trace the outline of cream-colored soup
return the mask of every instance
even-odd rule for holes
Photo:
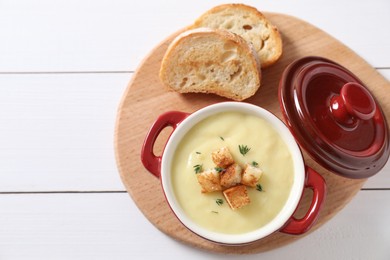
[[[224,112],[209,117],[196,124],[183,138],[175,152],[172,164],[172,183],[175,195],[180,205],[189,217],[197,224],[211,231],[229,234],[237,234],[252,231],[263,226],[272,220],[281,210],[288,198],[293,182],[293,161],[287,146],[271,124],[263,119],[255,116],[236,112]],[[211,158],[211,152],[225,146],[228,147],[236,163],[242,165],[256,161],[264,172],[260,180],[263,191],[259,191],[255,188],[248,187],[248,193],[251,203],[238,210],[232,210],[224,198],[222,192],[202,193],[194,169],[194,165],[202,165],[202,169],[214,168],[215,166]],[[244,157],[239,150],[238,145],[246,145],[251,149]],[[223,205],[216,204],[216,199],[223,199]]]

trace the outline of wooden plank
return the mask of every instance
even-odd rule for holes
[[[25,0],[16,1],[4,0],[0,4],[0,34],[3,38],[0,42],[0,72],[21,71],[125,71],[134,70],[148,52],[168,35],[189,24],[212,6],[227,2],[222,0],[212,1],[201,0],[190,4],[184,1],[174,0],[160,2],[150,1],[103,0],[96,2],[71,0],[67,1],[38,0],[33,2]],[[298,17],[324,30],[354,50],[374,67],[388,67],[390,59],[390,33],[382,26],[390,24],[389,8],[390,4],[388,0],[378,0],[374,2],[367,0],[354,2],[333,0],[325,1],[312,1],[304,0],[296,1],[292,4],[290,0],[268,1],[259,2],[253,0],[244,2],[263,11],[283,13]]]
[[[383,169],[376,175],[368,179],[366,183],[364,184],[363,188],[370,189],[385,188],[389,188],[390,186],[390,160],[389,160]],[[381,70],[376,70],[389,81],[390,81],[390,69],[379,69]],[[390,121],[390,118],[387,118],[388,121]]]
[[[390,160],[389,160],[382,170],[375,175],[369,178],[363,186],[362,188],[365,189],[389,189],[390,187]]]
[[[119,101],[130,78],[130,74],[59,74],[39,75],[0,75],[0,145],[0,192],[17,191],[52,191],[75,190],[89,191],[94,190],[125,190],[119,178],[113,151],[113,136],[116,113]],[[365,183],[364,188],[390,188],[390,166],[389,162],[383,170]],[[384,76],[390,78],[390,70],[379,70]]]
[[[0,191],[16,191],[91,190],[124,190],[116,166],[113,147],[113,140],[116,112],[121,97],[131,75],[126,74],[105,74],[15,75],[0,75],[0,183]]]
[[[155,228],[139,211],[126,193],[118,194],[64,194],[0,195],[0,259],[7,259],[150,259],[154,258],[173,259],[180,255],[185,255],[187,259],[243,259],[242,256],[230,256],[211,253],[188,247],[169,238]],[[390,198],[390,192],[384,191],[361,191],[346,208],[325,225],[311,234],[293,243],[278,249],[258,254],[248,255],[244,259],[311,259],[367,259],[386,260],[390,258],[390,251],[388,246],[390,239],[390,227],[387,222],[390,217],[390,209],[387,205]]]
[[[378,73],[379,73],[389,81],[390,81],[390,67],[386,69],[377,69]]]

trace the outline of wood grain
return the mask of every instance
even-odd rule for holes
[[[277,232],[263,239],[248,245],[231,247],[216,244],[203,239],[188,231],[174,216],[166,202],[158,179],[145,170],[140,161],[140,152],[143,140],[149,128],[158,115],[168,110],[178,110],[186,112],[192,112],[207,105],[226,100],[218,96],[199,94],[189,94],[183,95],[166,91],[161,84],[158,77],[158,73],[161,61],[167,47],[175,35],[172,35],[151,51],[136,71],[125,92],[118,111],[115,138],[115,146],[117,163],[122,180],[133,200],[150,222],[163,232],[180,241],[199,248],[216,252],[232,253],[239,254],[260,252],[276,248],[299,239],[304,236],[291,236]],[[390,109],[389,83],[368,64],[351,50],[329,35],[315,27],[303,21],[293,17],[281,14],[264,13],[278,27],[283,37],[284,52],[280,61],[273,66],[263,71],[263,78],[262,85],[257,94],[245,101],[261,106],[273,113],[278,117],[282,118],[277,98],[277,91],[278,83],[284,68],[295,59],[310,55],[315,55],[325,57],[343,65],[354,73],[367,85],[382,107],[386,116],[389,117]],[[366,179],[360,180],[347,179],[329,172],[313,161],[308,155],[304,153],[305,162],[320,173],[326,179],[328,192],[326,201],[316,224],[306,235],[318,228],[325,223],[344,207],[355,195],[364,183]],[[311,192],[305,192],[297,213],[300,216],[308,206],[311,196]],[[156,148],[161,151],[164,141],[162,137]]]

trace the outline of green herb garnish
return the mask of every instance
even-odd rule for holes
[[[261,191],[259,192],[263,191],[263,189],[261,185],[262,184],[257,184],[256,186],[256,190]]]
[[[251,164],[253,165],[251,166],[258,167],[259,164],[255,161],[254,160]]]
[[[223,200],[221,199],[217,199],[216,202],[218,206],[221,206],[223,204]]]
[[[251,148],[248,148],[247,145],[239,145],[239,149],[241,154],[244,156],[248,153]]]
[[[196,174],[200,173],[202,170],[202,165],[196,164],[198,165],[193,166],[194,170]]]
[[[215,167],[215,170],[220,173],[225,171],[227,169],[225,169],[221,167]]]
[[[196,154],[200,154],[202,153],[197,151]]]
[[[225,141],[223,137],[221,135],[220,138],[222,141]]]
[[[218,212],[216,211],[210,211],[213,213],[218,214]]]

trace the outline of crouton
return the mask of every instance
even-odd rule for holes
[[[226,171],[221,174],[221,184],[223,188],[229,188],[238,184],[241,182],[241,177],[242,169],[239,165],[234,163],[227,168]]]
[[[245,185],[238,185],[233,187],[232,187],[223,191],[224,196],[230,207],[234,210],[241,208],[246,205],[250,203],[250,199],[247,193],[247,189]]]
[[[223,147],[213,152],[212,153],[212,159],[215,164],[219,167],[224,168],[226,168],[235,162],[228,148],[227,147]]]
[[[214,169],[209,169],[197,174],[197,178],[199,183],[200,184],[202,189],[201,192],[204,193],[217,191],[221,191],[222,189],[221,185],[220,184],[220,173]]]
[[[256,187],[256,185],[260,179],[262,175],[263,171],[258,166],[254,166],[250,164],[246,164],[242,177],[241,183],[248,186],[252,187]]]

